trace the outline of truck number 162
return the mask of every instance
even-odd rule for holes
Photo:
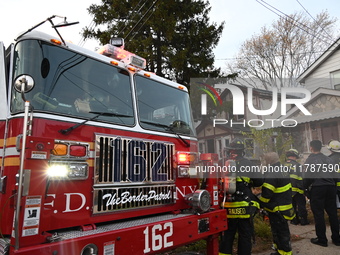
[[[144,229],[143,233],[144,233],[145,246],[144,253],[147,253],[151,251],[156,251],[169,247],[173,246],[173,241],[169,241],[169,239],[173,234],[173,223],[171,222],[166,222],[168,223],[153,225],[155,226],[148,226]],[[150,234],[150,230],[151,228],[151,232]]]

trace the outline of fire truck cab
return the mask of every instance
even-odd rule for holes
[[[144,59],[112,45],[107,45],[95,52],[79,47],[60,38],[32,30],[17,38],[16,42],[5,49],[1,42],[0,49],[0,240],[0,254],[12,254],[29,255],[35,254],[62,255],[90,254],[121,255],[155,254],[203,239],[208,240],[207,249],[210,255],[218,254],[218,233],[227,228],[225,211],[213,204],[211,192],[201,186],[195,168],[197,157],[197,142],[193,125],[187,88],[144,70],[146,63]],[[210,185],[218,185],[218,179]]]

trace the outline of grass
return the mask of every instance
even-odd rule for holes
[[[266,250],[271,246],[272,242],[272,237],[271,230],[268,217],[263,217],[263,216],[259,214],[256,214],[254,218],[255,241],[255,243],[253,246],[252,251],[253,253],[260,252]]]
[[[202,240],[183,246],[171,251],[163,253],[157,254],[160,255],[178,255],[182,254],[195,255],[193,254],[205,255],[206,253],[206,242],[205,240]]]

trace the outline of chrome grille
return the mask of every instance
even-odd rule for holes
[[[121,137],[114,137],[101,135],[97,135],[95,149],[96,156],[95,161],[95,184],[131,183],[139,183],[152,182],[165,183],[173,182],[174,178],[172,169],[172,165],[174,153],[174,144],[166,142],[143,140],[139,140]]]

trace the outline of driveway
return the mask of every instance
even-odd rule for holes
[[[323,254],[328,255],[340,255],[340,246],[336,246],[332,243],[331,238],[331,233],[330,228],[331,227],[327,226],[328,247],[324,247],[310,243],[310,239],[316,237],[315,231],[314,224],[306,225],[307,226],[294,225],[290,224],[290,230],[292,235],[297,235],[301,240],[296,241],[292,242],[293,255],[319,255]],[[259,253],[252,253],[258,255],[269,255],[274,250],[268,249],[268,251]]]

